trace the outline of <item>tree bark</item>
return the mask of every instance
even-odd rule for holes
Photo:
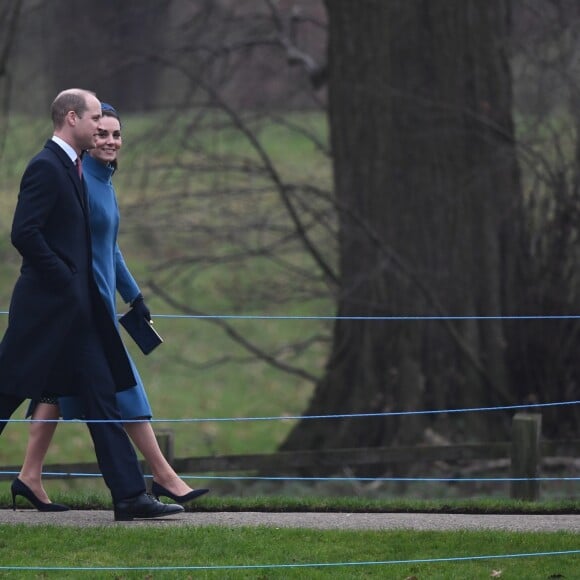
[[[21,0],[13,0],[4,3],[0,10],[0,159],[1,159],[5,144],[6,134],[6,126],[9,114],[10,102],[11,74],[10,75],[13,47],[15,41],[16,33],[22,9],[22,4]]]
[[[521,235],[521,194],[511,114],[512,99],[506,40],[510,25],[509,0],[447,0],[443,3],[421,0],[326,0],[329,23],[329,117],[333,154],[335,193],[339,210],[340,252],[339,316],[491,316],[515,314],[519,287],[518,264]],[[361,320],[336,320],[332,348],[325,372],[304,415],[363,413],[441,408],[454,408],[514,402],[507,362],[510,328],[505,321]],[[299,421],[281,449],[308,449],[381,445],[419,440],[426,418],[379,418]],[[463,418],[468,437],[489,436],[486,416]]]
[[[50,97],[68,87],[80,86],[95,91],[102,100],[110,103],[121,111],[140,111],[149,109],[154,105],[167,100],[159,93],[162,70],[156,58],[166,50],[171,3],[164,0],[103,0],[83,6],[82,10],[73,10],[69,0],[53,0],[42,5],[41,9],[44,21],[44,43]]]

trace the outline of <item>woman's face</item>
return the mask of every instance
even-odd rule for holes
[[[121,130],[119,120],[113,117],[107,116],[103,116],[99,122],[98,133],[95,147],[88,152],[93,158],[104,164],[110,163],[116,160],[118,152],[122,145]]]

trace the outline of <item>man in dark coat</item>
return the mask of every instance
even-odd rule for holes
[[[87,200],[79,167],[81,151],[94,147],[101,115],[101,104],[93,93],[80,89],[70,89],[60,93],[52,104],[53,136],[42,151],[31,160],[23,175],[10,238],[22,257],[22,267],[11,298],[8,327],[0,347],[0,434],[15,410],[27,398],[37,400],[46,395],[78,395],[82,400],[99,465],[105,481],[111,492],[117,520],[158,517],[183,511],[182,506],[162,504],[145,493],[145,485],[135,452],[123,428],[114,392],[135,386],[135,380],[123,345],[103,302],[93,277]],[[30,489],[25,489],[24,497],[36,499]]]

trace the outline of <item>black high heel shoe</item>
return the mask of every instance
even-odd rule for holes
[[[38,498],[27,485],[17,478],[12,482],[11,487],[13,510],[16,510],[16,497],[21,496],[27,499],[31,503],[32,503],[37,510],[43,512],[58,512],[71,510],[68,506],[62,504],[52,503],[45,503],[39,500]]]
[[[161,485],[154,481],[153,480],[151,491],[152,495],[157,499],[161,496],[167,497],[180,504],[190,501],[199,497],[209,492],[209,489],[201,488],[203,489],[195,489],[190,492],[181,496],[178,496],[174,494]]]

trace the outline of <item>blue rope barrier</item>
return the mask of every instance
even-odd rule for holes
[[[224,417],[175,419],[165,418],[148,420],[148,422],[169,423],[230,422],[264,421],[283,420],[303,420],[338,419],[403,416],[412,415],[451,414],[474,412],[503,411],[576,405],[580,403],[580,399],[571,401],[566,401],[480,407],[440,409],[412,411],[394,411],[388,412],[315,415],[297,415],[241,417]],[[91,419],[36,419],[27,418],[23,419],[10,419],[6,422],[17,423],[43,422],[52,423],[105,423],[109,422],[136,423],[145,422],[141,419],[105,420]]]
[[[363,321],[367,320],[390,321],[437,321],[456,320],[460,321],[473,320],[569,320],[580,319],[580,315],[407,315],[373,316],[356,315],[350,316],[328,315],[256,315],[210,314],[206,315],[168,314],[151,314],[152,318],[165,319],[211,319],[256,320],[356,320]],[[9,311],[0,311],[0,315],[7,315]]]
[[[445,478],[429,477],[425,478],[401,477],[286,477],[282,476],[276,477],[258,476],[181,476],[185,479],[222,480],[256,480],[279,481],[300,481],[351,482],[423,482],[434,483],[443,482],[447,483],[452,482],[458,483],[467,482],[488,482],[492,483],[503,482],[515,482],[534,481],[545,482],[568,481],[580,481],[580,477],[542,477],[520,478],[501,477],[487,478]]]
[[[493,483],[502,482],[515,482],[534,481],[545,482],[568,481],[580,481],[580,477],[542,477],[520,478],[501,477],[487,478],[445,478],[429,477],[425,478],[401,477],[286,477],[282,476],[276,477],[256,476],[181,476],[185,479],[230,480],[257,480],[280,481],[300,481],[351,482],[424,482],[433,483],[443,482],[447,483],[452,482],[458,483],[467,482],[489,482]]]
[[[471,320],[545,320],[579,319],[580,315],[459,315],[406,315],[374,316],[352,315],[354,316],[326,315],[237,315],[227,314],[219,315],[215,314],[203,315],[196,315],[156,314],[151,317],[162,319],[162,318],[179,319],[212,319],[267,320],[346,320],[363,321],[367,320],[388,321],[403,321],[407,320],[416,321],[439,321],[456,320],[460,321]]]
[[[314,482],[389,482],[430,483],[471,483],[475,482],[482,483],[501,483],[534,481],[541,482],[547,482],[580,481],[580,477],[485,477],[481,478],[469,477],[460,478],[454,477],[344,477],[340,476],[332,477],[272,476],[222,476],[200,475],[180,475],[181,479],[200,480],[224,480],[247,481],[291,481]],[[42,472],[43,477],[83,478],[102,478],[101,473],[65,472]],[[0,475],[18,475],[19,471],[0,471]],[[152,475],[145,475],[144,478],[152,478]]]
[[[396,560],[349,562],[337,562],[325,563],[316,562],[312,563],[233,565],[221,565],[205,566],[201,565],[183,566],[134,566],[74,567],[42,566],[0,566],[0,570],[7,571],[118,571],[147,571],[226,570],[277,569],[329,567],[377,566],[384,565],[417,564],[429,564],[449,562],[474,561],[504,559],[573,555],[580,554],[580,550],[564,550],[550,552],[522,553],[483,555],[437,558],[402,559]]]

